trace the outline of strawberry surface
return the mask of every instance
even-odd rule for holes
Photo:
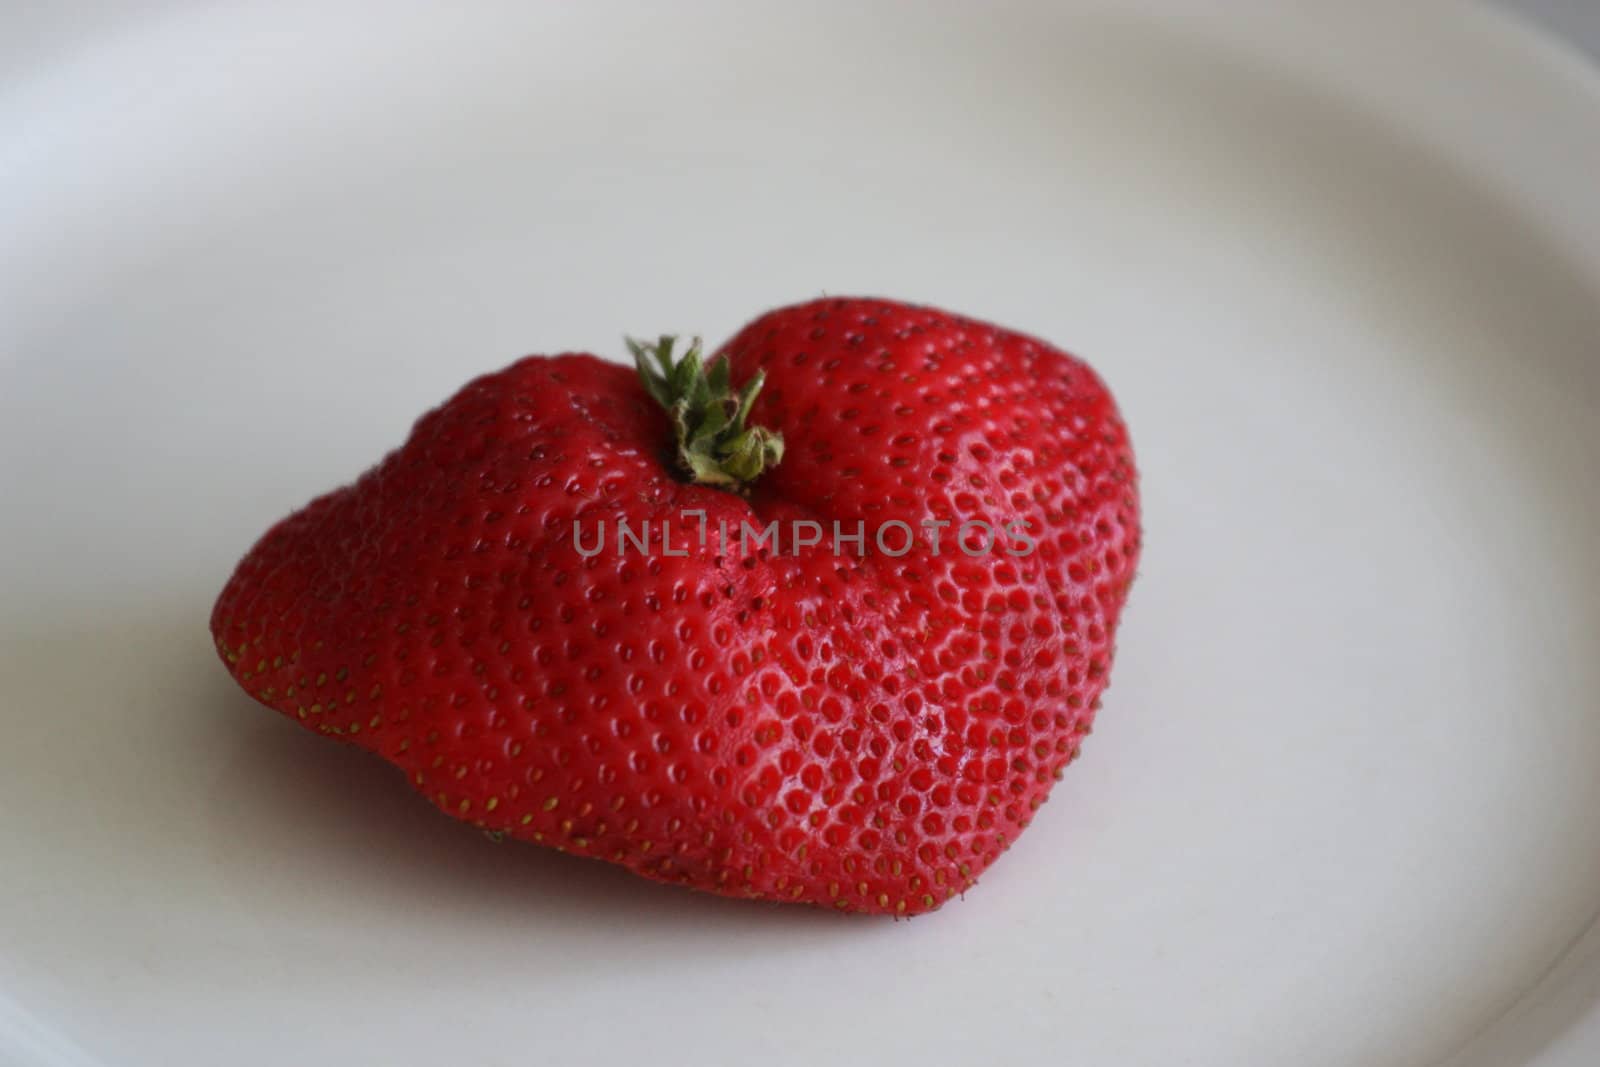
[[[1136,474],[1128,437],[1109,392],[1086,365],[1036,339],[932,309],[879,300],[827,299],[770,312],[748,325],[711,360],[703,434],[685,428],[670,391],[673,363],[664,351],[660,380],[590,356],[529,357],[475,381],[417,422],[407,442],[351,485],[319,498],[270,529],[239,565],[213,609],[212,631],[229,670],[248,692],[306,727],[378,753],[444,812],[484,829],[620,864],[646,876],[715,892],[886,914],[924,913],[964,890],[1024,830],[1089,731],[1111,668],[1114,634],[1141,544]],[[617,535],[649,529],[645,550]]]

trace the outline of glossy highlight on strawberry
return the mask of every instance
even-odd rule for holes
[[[407,442],[350,485],[320,497],[271,528],[240,562],[213,610],[212,633],[230,672],[252,696],[305,726],[383,756],[442,811],[489,831],[620,864],[644,876],[724,894],[891,915],[925,913],[967,889],[1027,826],[1088,733],[1110,674],[1114,636],[1141,547],[1137,478],[1129,439],[1109,392],[1087,365],[1036,339],[933,309],[880,300],[835,298],[775,310],[756,319],[689,373],[667,343],[636,347],[637,370],[583,355],[526,358],[474,381],[416,423]],[[877,530],[896,522],[919,534],[906,552],[891,555],[874,542],[801,546],[691,537],[691,530],[799,523]],[[581,551],[574,532],[601,523],[672,529],[682,552]],[[971,553],[972,521],[1027,529],[1032,551]]]

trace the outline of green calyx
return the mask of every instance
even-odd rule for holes
[[[749,412],[764,383],[764,372],[759,372],[735,392],[731,385],[727,357],[714,357],[708,366],[703,360],[700,341],[695,339],[681,357],[674,358],[675,337],[663,336],[653,345],[630,339],[626,341],[646,390],[670,414],[674,427],[677,463],[693,482],[736,492],[742,492],[767,469],[781,462],[784,447],[782,436],[761,426],[746,425]]]

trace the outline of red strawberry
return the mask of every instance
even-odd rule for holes
[[[935,310],[876,300],[828,299],[772,312],[749,324],[704,368],[696,351],[674,363],[669,342],[636,350],[642,374],[586,355],[531,357],[475,381],[417,423],[407,443],[351,485],[318,499],[272,528],[241,562],[216,604],[211,628],[231,672],[252,695],[310,728],[371,750],[395,764],[441,810],[475,825],[713,892],[892,914],[926,912],[967,887],[1023,831],[1088,732],[1111,666],[1113,635],[1140,549],[1134,457],[1110,394],[1084,364],[1032,338]],[[743,539],[777,521],[778,544]]]

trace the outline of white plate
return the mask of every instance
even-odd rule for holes
[[[0,742],[0,1059],[9,1064],[1029,1063],[1243,1065],[1592,1064],[1600,1054],[1600,938],[1586,935],[1600,899],[1600,200],[1600,91],[1575,62],[1486,11],[1452,4],[1230,5],[1225,20],[1186,6],[465,6],[315,4],[109,10],[27,23],[0,48]],[[531,847],[498,846],[434,813],[380,763],[311,736],[243,698],[212,659],[207,611],[234,560],[271,520],[373,461],[457,383],[530,350],[619,350],[623,331],[727,333],[761,309],[823,292],[879,292],[948,306],[1045,335],[1090,357],[1121,396],[1144,468],[1149,545],[1100,729],[1039,820],[966,900],[911,923],[856,921],[682,893]]]

